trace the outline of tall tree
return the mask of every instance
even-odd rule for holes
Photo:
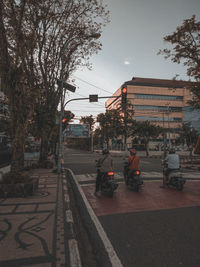
[[[36,115],[43,123],[37,125],[41,132],[41,147],[40,162],[44,161],[47,157],[48,139],[51,138],[52,130],[54,126],[56,110],[62,93],[64,99],[67,91],[62,92],[60,87],[56,84],[58,79],[67,81],[71,73],[81,66],[86,66],[90,69],[89,56],[101,49],[101,43],[93,38],[95,33],[101,33],[103,27],[108,21],[108,13],[102,5],[101,3],[95,0],[89,1],[77,0],[79,1],[66,0],[62,1],[54,0],[45,0],[43,4],[40,4],[40,8],[35,8],[33,15],[33,20],[39,13],[42,18],[40,23],[40,27],[36,33],[38,49],[38,67],[41,74],[43,87],[42,94],[37,104]],[[62,68],[64,68],[64,73],[60,72]]]
[[[138,136],[144,140],[145,147],[146,151],[146,155],[149,156],[149,142],[151,139],[152,138],[156,138],[163,132],[163,128],[160,127],[153,124],[148,121],[136,121],[138,122],[134,122],[134,126],[132,132],[132,136]]]
[[[182,25],[177,27],[175,32],[171,34],[164,37],[164,41],[169,43],[174,47],[171,49],[166,49],[160,50],[158,54],[162,54],[165,55],[165,58],[171,58],[172,61],[179,64],[183,62],[183,65],[187,67],[187,75],[195,82],[191,82],[190,87],[193,94],[193,99],[190,103],[196,108],[200,109],[200,21],[196,21],[195,14],[189,19],[184,20]]]
[[[190,147],[190,153],[192,154],[193,149],[196,143],[198,138],[198,134],[196,130],[192,126],[190,123],[184,123],[182,126],[181,130],[180,130],[182,135],[183,135],[184,138],[188,147],[189,149]]]
[[[95,122],[95,120],[92,115],[88,116],[85,116],[81,117],[80,122],[80,123],[87,124],[90,126],[90,131],[93,131],[94,126]]]
[[[38,90],[40,87],[40,83],[38,78],[38,74],[35,70],[35,60],[33,56],[33,52],[36,48],[35,32],[38,25],[30,25],[29,18],[31,15],[31,9],[27,7],[27,1],[14,1],[9,0],[5,1],[0,1],[0,75],[2,79],[2,87],[8,99],[9,112],[10,118],[10,134],[12,142],[12,154],[11,169],[12,177],[19,177],[24,165],[24,143],[27,132],[28,121],[32,115],[33,110],[38,96]]]
[[[113,137],[117,137],[123,133],[123,118],[119,110],[114,109],[112,110],[107,110],[106,113],[102,113],[98,114],[97,118],[97,122],[99,123],[102,139],[108,143],[109,139],[112,139]]]
[[[8,99],[11,123],[12,153],[11,172],[19,175],[23,168],[24,158],[24,143],[27,133],[28,124],[33,115],[41,116],[43,122],[41,132],[44,147],[46,147],[53,128],[50,122],[54,121],[55,115],[62,91],[56,84],[57,78],[61,78],[61,67],[64,67],[63,79],[67,80],[71,72],[81,65],[87,65],[89,68],[89,56],[93,53],[97,52],[101,47],[101,43],[89,37],[95,32],[101,33],[102,27],[108,22],[108,13],[102,5],[95,0],[86,1],[80,0],[45,0],[41,1],[37,0],[1,0],[0,5],[0,75],[2,78],[2,86]],[[41,152],[42,160],[46,158],[46,153]],[[61,55],[63,60],[63,66],[61,66]]]

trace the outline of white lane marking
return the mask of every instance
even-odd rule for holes
[[[74,239],[70,239],[72,240],[68,240],[68,242],[69,250],[71,267],[82,267],[80,256],[79,252],[78,247],[77,241]]]
[[[69,224],[69,222],[73,223],[74,221],[73,220],[73,216],[71,210],[66,210],[66,220]]]
[[[85,173],[87,174],[75,175],[76,179],[78,182],[82,182],[95,181],[96,177],[96,173]],[[141,177],[144,178],[161,178],[163,177],[163,173],[161,172],[155,172],[151,171],[153,172],[141,172]],[[189,179],[192,178],[199,178],[200,180],[200,173],[182,173],[182,177],[185,178]],[[124,177],[122,172],[119,172],[115,173],[115,179],[123,179]]]
[[[69,196],[66,192],[64,195],[65,202],[69,203],[70,201]]]

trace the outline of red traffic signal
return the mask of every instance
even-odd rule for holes
[[[122,93],[125,94],[127,94],[127,88],[125,87],[122,88]]]
[[[121,101],[122,105],[126,104],[127,102],[127,87],[122,87],[121,90]]]
[[[63,118],[62,121],[62,123],[65,123],[67,120],[67,118]]]

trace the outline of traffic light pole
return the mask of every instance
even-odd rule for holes
[[[124,134],[124,144],[125,148],[124,146],[125,151],[127,151],[127,109],[125,106],[124,115],[124,124],[125,128],[124,131],[125,129]]]
[[[87,100],[91,99],[89,97],[81,98],[76,98],[68,100],[65,104],[64,102],[63,91],[63,86],[64,82],[63,79],[63,75],[64,67],[63,58],[61,57],[62,68],[61,69],[61,110],[59,120],[59,140],[58,157],[58,173],[61,173],[61,163],[63,155],[63,141],[62,124],[62,119],[64,112],[65,107],[69,102],[83,100]],[[118,98],[121,96],[106,96],[102,97],[98,97],[98,99],[114,98]],[[98,101],[93,101],[95,102],[99,101],[97,100]]]
[[[86,98],[76,98],[68,100],[64,105],[64,109],[65,107],[69,102],[83,100],[87,100],[91,99],[88,97],[84,97]],[[98,97],[98,99],[114,98],[120,98],[120,96],[106,96],[102,97]],[[94,102],[96,102],[95,100]]]

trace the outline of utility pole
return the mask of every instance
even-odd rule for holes
[[[164,130],[163,135],[163,141],[164,149],[163,147],[164,151],[164,159],[166,156],[166,133]],[[163,130],[165,125],[164,122],[164,120],[165,116],[164,118],[165,112],[163,109]]]
[[[169,149],[171,146],[171,141],[170,128],[169,113],[170,115],[169,103],[168,105],[168,133],[169,137],[168,135],[169,142],[168,140]]]

